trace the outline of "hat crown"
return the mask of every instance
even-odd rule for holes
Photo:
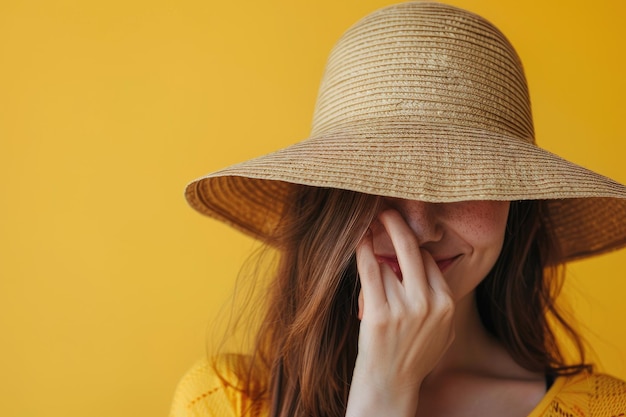
[[[626,246],[626,186],[563,159],[535,145],[528,91],[520,60],[506,38],[487,21],[471,13],[449,6],[433,3],[405,3],[373,13],[348,30],[331,53],[319,94],[311,138],[274,152],[212,173],[189,184],[186,190],[187,201],[198,211],[226,222],[246,233],[275,244],[285,208],[292,203],[294,186],[333,188],[374,195],[440,203],[474,200],[545,200],[541,213],[546,225],[554,234],[561,256],[554,263],[590,256]]]
[[[528,89],[521,62],[514,49],[502,33],[484,18],[456,7],[435,3],[409,2],[381,9],[358,22],[343,35],[331,52],[320,87],[313,119],[312,136],[357,125],[410,122],[430,126],[440,125],[472,128],[515,137],[534,144],[534,133]]]

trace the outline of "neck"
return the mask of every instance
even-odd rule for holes
[[[478,314],[474,293],[473,292],[457,302],[454,321],[455,333],[455,339],[431,374],[427,379],[438,379],[438,377],[461,373],[467,373],[485,376],[503,377],[536,378],[536,375],[518,365],[513,359],[500,341],[488,332],[483,325]]]

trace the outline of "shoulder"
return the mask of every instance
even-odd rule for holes
[[[213,360],[205,358],[197,362],[183,377],[178,384],[171,407],[170,417],[226,417],[259,416],[263,415],[258,404],[254,404],[244,393],[243,388],[244,382],[237,377],[236,369],[246,363],[246,357],[239,355],[225,355]]]
[[[626,382],[608,375],[602,374],[595,374],[589,378],[589,384],[591,385],[590,414],[594,416],[626,416]]]
[[[578,375],[558,378],[556,385],[557,391],[550,405],[551,410],[555,416],[567,415],[585,417],[585,416],[606,417],[626,416],[626,381],[604,374],[596,373],[588,374],[584,373]]]

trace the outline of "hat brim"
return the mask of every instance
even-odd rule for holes
[[[371,124],[326,132],[270,154],[228,167],[191,182],[186,189],[187,202],[197,211],[225,222],[251,236],[266,241],[270,240],[280,218],[289,183],[320,187],[338,188],[376,195],[442,203],[473,200],[548,200],[549,221],[557,236],[565,261],[586,257],[626,246],[626,187],[610,179],[519,139],[478,129],[450,126],[423,125],[406,122]]]

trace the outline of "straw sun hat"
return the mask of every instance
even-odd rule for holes
[[[365,17],[346,32],[331,52],[320,88],[309,138],[279,151],[229,167],[191,182],[186,189],[186,197],[190,205],[200,212],[223,221],[252,236],[264,240],[270,237],[279,219],[289,183],[346,189],[371,194],[432,202],[450,202],[468,200],[548,200],[548,222],[555,230],[566,261],[612,250],[626,245],[626,186],[569,162],[536,146],[527,85],[520,60],[513,48],[501,32],[483,18],[455,7],[436,3],[410,2],[384,8]]]

